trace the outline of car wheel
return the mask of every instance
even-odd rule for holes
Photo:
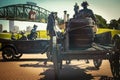
[[[17,59],[18,59],[24,54],[20,53],[15,53],[14,57]]]
[[[2,51],[2,56],[4,60],[13,60],[15,51],[14,50],[13,48],[9,47],[5,47]]]

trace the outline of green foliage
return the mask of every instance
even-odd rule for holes
[[[98,27],[103,28],[108,28],[113,29],[120,30],[120,17],[118,20],[114,19],[111,20],[109,24],[108,25],[106,21],[102,16],[95,14],[97,15],[95,15],[97,19],[97,23]]]
[[[111,20],[109,26],[110,29],[115,29],[120,30],[120,17],[118,20],[114,19]]]
[[[120,25],[120,19],[119,17],[118,22]]]
[[[106,21],[102,16],[95,14],[95,15],[97,19],[97,23],[98,27],[103,28],[107,28],[107,24]]]

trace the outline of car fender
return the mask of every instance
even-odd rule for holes
[[[120,34],[117,34],[113,36],[113,40],[118,39],[120,39]]]
[[[18,52],[15,46],[16,45],[10,44],[5,44],[3,47],[2,45],[1,52],[4,48],[9,47],[10,47],[14,49],[16,53]]]

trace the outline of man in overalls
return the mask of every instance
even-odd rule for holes
[[[79,11],[79,15],[77,15],[81,18],[85,18],[88,17],[92,18],[95,22],[96,24],[96,18],[92,10],[87,8],[89,5],[86,1],[84,2],[80,5],[84,8]]]
[[[55,23],[55,13],[53,12],[51,12],[48,17],[47,28],[46,27],[47,34],[50,38],[49,45],[46,46],[45,50],[47,50],[48,60],[44,60],[46,61],[44,63],[46,66],[47,62],[50,58],[51,61],[52,48],[53,44],[53,36],[55,36],[55,29],[54,31]]]
[[[97,26],[95,25],[97,21],[95,16],[92,10],[87,8],[89,5],[87,2],[88,1],[85,1],[80,5],[84,8],[80,10],[78,14],[78,17],[84,19],[91,18],[92,22],[94,22],[93,26],[91,26],[92,28],[93,37],[93,41],[94,43],[95,34],[97,31]],[[89,63],[88,59],[87,58],[86,63]],[[90,29],[90,31],[91,31],[91,30]]]

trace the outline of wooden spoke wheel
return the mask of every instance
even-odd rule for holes
[[[109,60],[111,69],[111,71],[115,80],[119,80],[120,78],[120,56],[119,58],[118,53],[114,53],[116,54],[113,54]]]
[[[112,75],[113,73],[114,80],[119,80],[120,78],[120,36],[118,35],[117,34],[113,41],[114,48],[115,50],[111,55],[109,59],[111,69]]]
[[[102,59],[93,59],[93,61],[95,68],[99,69],[99,67],[100,67],[102,63]]]
[[[52,61],[52,55],[48,50],[46,54],[46,55],[48,59],[48,60]]]

